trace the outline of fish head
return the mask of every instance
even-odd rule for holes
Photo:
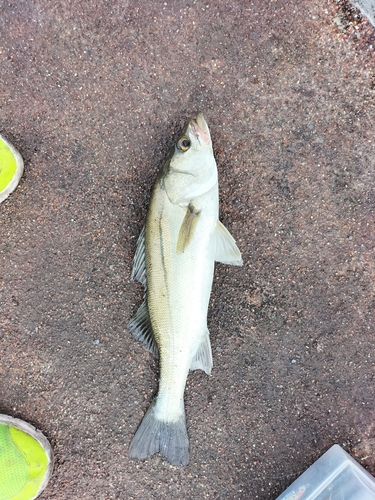
[[[208,126],[202,114],[199,112],[195,119],[189,119],[186,124],[181,135],[176,143],[175,147],[164,176],[163,183],[164,187],[171,202],[175,204],[184,205],[188,204],[191,200],[209,191],[217,182],[217,168],[213,152],[211,138]]]
[[[201,150],[205,146],[212,146],[210,132],[206,121],[202,113],[198,113],[195,119],[188,119],[183,130],[181,139],[184,135],[191,143],[190,149],[195,150]],[[184,148],[177,144],[176,148],[184,150]]]

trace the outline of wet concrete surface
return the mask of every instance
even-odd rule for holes
[[[50,438],[56,457],[54,475],[41,499],[273,499],[335,442],[339,444],[375,475],[374,318],[374,207],[375,33],[369,22],[345,2],[308,0],[211,2],[85,1],[46,2],[23,0],[2,3],[0,22],[0,132],[17,146],[25,160],[25,173],[18,189],[0,207],[0,320],[1,378],[0,411],[32,422]],[[200,109],[210,124],[219,171],[221,218],[237,240],[245,262],[242,269],[217,264],[208,318],[214,359],[212,377],[197,371],[189,375],[185,399],[190,443],[190,464],[185,468],[172,467],[158,455],[142,463],[127,459],[128,445],[157,388],[158,365],[131,336],[125,326],[142,301],[142,286],[130,281],[131,263],[155,176],[186,118]]]

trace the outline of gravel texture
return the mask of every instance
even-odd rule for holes
[[[330,0],[204,1],[88,0],[76,1],[4,0],[0,9],[0,132],[18,148],[25,160],[25,173],[17,190],[0,207],[0,411],[30,422],[44,432],[52,444],[57,458],[54,473],[43,499],[273,499],[335,442],[342,446],[375,475],[374,316],[375,105],[374,29],[348,2]],[[217,264],[209,314],[214,361],[212,377],[197,371],[189,375],[186,392],[186,410],[191,449],[190,465],[184,468],[172,467],[158,455],[142,463],[127,459],[128,445],[157,388],[158,365],[130,335],[125,326],[142,301],[142,287],[130,280],[131,264],[155,175],[186,119],[201,109],[210,124],[219,171],[221,218],[236,239],[245,263],[242,269]]]

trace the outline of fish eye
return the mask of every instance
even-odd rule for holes
[[[188,138],[184,137],[183,137],[181,138],[180,138],[177,144],[177,148],[184,152],[188,150],[190,148],[191,144],[190,140]]]

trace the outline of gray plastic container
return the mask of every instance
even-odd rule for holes
[[[276,500],[375,500],[375,479],[347,453],[338,445],[334,445],[311,466],[279,496]]]

